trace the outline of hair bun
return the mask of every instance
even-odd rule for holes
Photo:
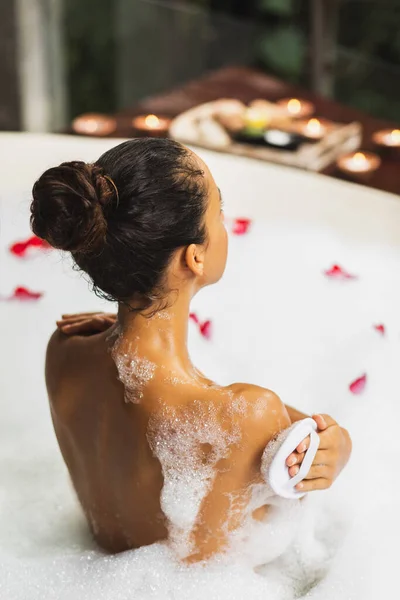
[[[115,192],[103,175],[100,167],[79,161],[63,163],[44,172],[34,185],[32,190],[33,198],[31,205],[31,226],[34,233],[54,247],[67,251],[84,253],[100,249],[105,242],[107,230],[107,221],[103,210]]]

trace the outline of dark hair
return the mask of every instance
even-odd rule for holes
[[[31,206],[31,225],[33,232],[56,248],[70,251],[77,265],[91,277],[95,293],[107,299],[127,302],[134,297],[142,300],[140,310],[147,308],[163,295],[163,275],[175,250],[193,243],[204,244],[206,240],[204,217],[207,206],[207,192],[203,172],[185,147],[170,139],[142,138],[124,142],[106,152],[93,165],[77,161],[63,163],[44,172],[33,186],[33,200]]]

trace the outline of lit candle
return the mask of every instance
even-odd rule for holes
[[[385,146],[393,148],[400,148],[400,130],[396,129],[392,130],[389,129],[385,130],[378,131],[373,134],[373,140],[377,145],[381,146]]]
[[[324,136],[331,125],[328,121],[320,120],[316,118],[312,118],[308,120],[302,120],[298,122],[297,131],[302,135],[307,138],[311,140],[319,140]]]
[[[252,129],[265,129],[268,124],[269,120],[268,116],[266,115],[265,111],[261,110],[257,108],[248,108],[245,113],[245,126]]]
[[[155,115],[151,114],[149,115],[140,115],[136,117],[132,120],[132,125],[136,130],[146,134],[151,135],[166,134],[168,131],[171,121],[171,120],[163,117],[159,117]]]
[[[294,116],[298,116],[301,111],[301,102],[297,99],[290,99],[287,104],[287,109],[290,114]]]
[[[306,125],[305,129],[306,133],[309,137],[315,138],[319,138],[323,135],[324,131],[325,128],[324,128],[319,120],[315,118],[311,118]]]
[[[84,114],[74,119],[72,123],[72,128],[74,132],[82,135],[103,136],[109,135],[115,131],[117,127],[117,123],[114,118],[103,114],[91,113]]]
[[[310,116],[314,113],[315,109],[314,105],[310,101],[303,100],[296,98],[285,98],[278,101],[277,105],[284,109],[288,116],[292,118],[298,118]]]
[[[381,161],[379,157],[375,154],[367,152],[354,152],[340,157],[337,161],[337,165],[340,170],[356,177],[363,177],[370,174],[380,167]]]
[[[345,164],[348,169],[352,171],[359,172],[368,171],[370,167],[370,163],[364,153],[358,152],[353,155],[349,157],[345,160]]]

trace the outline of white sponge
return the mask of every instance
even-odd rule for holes
[[[262,466],[261,470],[265,479],[275,494],[284,498],[293,499],[304,497],[305,493],[296,490],[295,486],[307,476],[318,450],[320,439],[316,431],[318,426],[312,418],[307,418],[293,424],[291,427],[281,432],[278,437],[269,444],[264,451],[262,459]],[[286,464],[286,460],[296,448],[307,436],[310,436],[310,444],[309,448],[306,452],[298,474],[292,478],[289,474],[289,469]]]

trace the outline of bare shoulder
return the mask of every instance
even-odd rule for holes
[[[286,408],[284,404],[277,394],[270,390],[255,385],[238,383],[228,387],[231,391],[231,401],[233,405],[242,406],[242,413],[240,421],[243,436],[248,439],[250,444],[257,448],[262,448],[281,431],[291,425],[291,421]]]
[[[63,380],[68,366],[69,372],[78,358],[77,352],[81,343],[78,336],[65,336],[60,330],[56,329],[50,338],[47,346],[45,371],[46,377],[46,383],[50,398],[52,397]]]
[[[59,364],[62,356],[66,351],[68,339],[66,335],[62,334],[60,330],[56,329],[51,336],[47,345],[46,358],[46,370],[48,366],[53,367],[58,364]]]

